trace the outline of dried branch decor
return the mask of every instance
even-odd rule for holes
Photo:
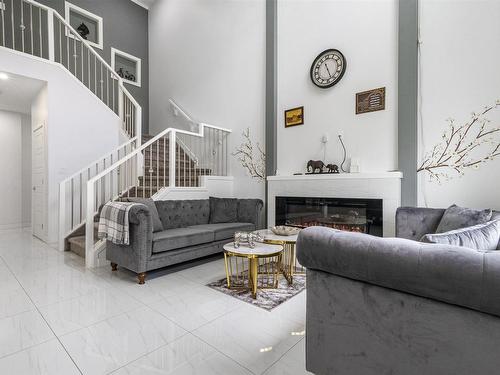
[[[494,159],[500,155],[500,126],[493,126],[486,116],[489,112],[500,109],[500,99],[493,105],[487,106],[479,113],[473,113],[470,121],[460,126],[456,126],[454,119],[447,119],[448,125],[442,136],[442,140],[433,147],[431,151],[426,154],[420,166],[418,167],[417,172],[428,172],[431,181],[442,182],[443,179],[447,181],[454,177],[452,175],[464,176],[466,169],[477,169],[483,164]]]
[[[242,134],[244,141],[236,150],[232,155],[237,157],[241,164],[247,171],[249,175],[253,178],[259,179],[261,181],[265,181],[266,177],[265,168],[265,154],[258,142],[254,145],[250,137],[250,130],[248,127]]]

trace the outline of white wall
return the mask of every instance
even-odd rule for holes
[[[432,149],[435,144],[441,141],[441,137],[447,126],[446,119],[454,118],[458,126],[470,120],[472,111],[478,112],[486,105],[495,103],[500,97],[500,2],[496,0],[466,1],[444,0],[421,0],[420,18],[421,26],[421,99],[420,108],[422,128],[420,143],[421,154]],[[496,160],[483,164],[478,170],[467,169],[464,176],[460,178],[454,171],[444,169],[440,171],[449,173],[451,180],[442,179],[442,183],[430,182],[428,172],[419,173],[420,185],[419,204],[434,207],[446,207],[454,203],[471,207],[489,207],[500,209],[500,156]],[[500,126],[500,107],[488,115],[492,125]],[[489,146],[483,145],[475,151],[477,156],[484,155]],[[500,143],[500,134],[496,134],[495,141]]]
[[[59,184],[62,180],[110,151],[119,145],[121,133],[119,118],[83,85],[59,65],[40,60],[4,49],[0,47],[0,71],[16,74],[48,82],[47,87],[47,141],[48,163],[48,224],[47,241],[51,243],[57,243],[58,227],[58,200]]]
[[[0,185],[0,202],[1,206],[0,215],[0,229],[5,229],[19,227],[22,225],[22,214],[21,210],[22,204],[22,143],[22,116],[18,113],[4,111],[0,111],[0,172],[2,176],[2,182]]]
[[[341,146],[337,137],[340,130],[343,134],[350,156],[359,158],[363,172],[392,170],[397,168],[397,78],[398,8],[396,0],[278,0],[278,173],[282,175],[304,171],[308,160],[324,160],[321,138],[326,134],[330,139],[326,149],[326,162],[340,163],[342,159]],[[347,70],[341,81],[329,89],[318,89],[310,80],[309,71],[314,58],[321,52],[329,48],[339,49],[347,59]],[[386,110],[360,115],[355,115],[355,93],[386,86]],[[284,129],[284,109],[304,106],[305,124]]]
[[[149,13],[150,93],[150,130],[155,134],[174,124],[168,101],[171,97],[196,120],[233,130],[229,140],[229,150],[233,151],[242,141],[241,132],[249,126],[253,140],[264,144],[265,98],[265,0],[259,0],[169,0],[155,2]],[[229,170],[235,178],[234,190],[237,197],[264,197],[264,184],[251,179],[233,156]]]
[[[32,151],[32,130],[31,115],[21,114],[21,123],[22,155],[22,165],[21,172],[22,186],[21,190],[22,202],[21,213],[22,211],[22,224],[25,228],[31,225],[31,212],[32,190]]]

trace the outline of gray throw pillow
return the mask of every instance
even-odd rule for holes
[[[466,247],[478,250],[497,250],[500,239],[500,220],[495,220],[483,224],[479,224],[471,227],[459,229],[443,233],[435,234],[427,234],[422,237],[421,242],[434,243],[458,246]]]
[[[235,198],[223,198],[209,197],[210,213],[210,223],[224,223],[237,222],[238,212],[238,200]]]
[[[153,228],[153,232],[163,231],[163,226],[159,216],[155,202],[150,198],[132,198],[134,197],[128,198],[129,203],[130,202],[143,204],[148,207],[149,210],[152,218]]]
[[[492,214],[492,209],[478,210],[465,208],[454,205],[452,205],[445,211],[436,231],[436,233],[442,233],[457,229],[469,227],[476,225],[485,223],[491,220]]]

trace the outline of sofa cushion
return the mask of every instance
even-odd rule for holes
[[[223,198],[209,197],[210,213],[210,218],[209,223],[226,223],[237,222],[238,212],[238,200],[235,198]]]
[[[178,228],[170,229],[159,232],[153,234],[153,253],[158,253],[182,248],[211,242],[214,242],[214,231],[200,228],[194,228]]]
[[[156,232],[161,231],[164,229],[161,221],[154,201],[150,198],[137,198],[131,197],[125,199],[129,202],[131,202],[143,204],[149,209],[151,215],[153,227],[153,232]]]
[[[496,220],[466,228],[459,229],[443,233],[431,234],[427,234],[422,237],[421,242],[434,243],[466,247],[478,250],[497,250],[500,238],[500,220]]]
[[[201,200],[175,200],[155,201],[158,212],[163,225],[163,229],[184,228],[191,225],[208,224],[210,211],[208,198]]]
[[[215,241],[230,239],[234,238],[234,233],[238,231],[252,231],[256,230],[255,224],[249,223],[215,223],[213,224],[206,224],[202,225],[190,226],[189,228],[204,230],[209,230],[215,232]]]
[[[457,229],[469,227],[476,225],[485,223],[492,219],[492,209],[478,210],[465,208],[454,205],[452,205],[445,211],[436,231],[436,233],[442,233]]]

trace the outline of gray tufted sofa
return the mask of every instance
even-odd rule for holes
[[[223,245],[231,241],[235,231],[251,231],[260,229],[263,203],[261,199],[237,199],[237,218],[234,222],[210,223],[210,204],[208,199],[201,200],[178,200],[158,201],[154,202],[164,230],[153,232],[153,221],[151,213],[147,206],[143,204],[134,205],[130,210],[129,215],[130,244],[126,246],[114,244],[108,240],[106,244],[106,257],[111,263],[113,270],[120,266],[137,273],[140,285],[144,283],[146,272],[190,260],[221,252]]]
[[[397,235],[401,238],[379,238],[363,234],[343,232],[317,227],[305,229],[300,233],[297,244],[297,258],[307,269],[306,365],[308,370],[317,375],[337,374],[376,375],[386,374],[419,375],[442,375],[497,374],[500,368],[500,251],[479,251],[466,248],[416,242],[425,234],[435,232],[444,210],[420,208],[400,208],[396,214]],[[493,218],[500,218],[500,212],[494,212]]]

